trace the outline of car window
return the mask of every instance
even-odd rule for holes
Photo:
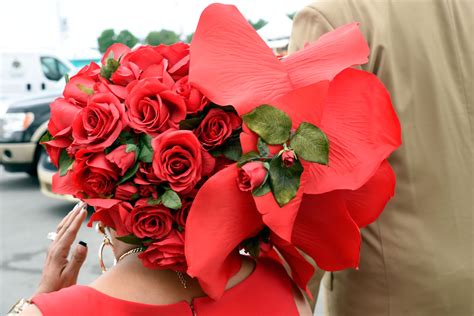
[[[69,70],[70,69],[57,59],[53,57],[41,57],[41,64],[43,72],[46,78],[56,81],[60,80]]]

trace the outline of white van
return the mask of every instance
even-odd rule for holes
[[[66,59],[60,57],[52,53],[33,51],[12,51],[0,50],[0,100],[12,97],[25,96],[29,94],[45,91],[60,91],[64,88],[65,82],[64,78],[65,74],[73,74],[77,71],[73,65]]]

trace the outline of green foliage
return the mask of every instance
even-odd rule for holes
[[[290,144],[291,148],[295,151],[297,155],[304,159],[308,161],[326,165],[328,164],[329,156],[329,142],[325,134],[317,127],[310,123],[302,122],[298,128],[295,134],[291,139]]]
[[[100,73],[100,74],[103,78],[110,79],[110,78],[115,71],[117,70],[120,65],[118,61],[112,58],[114,57],[112,56],[106,60],[106,65],[101,68]]]
[[[108,47],[115,43],[116,43],[116,38],[115,31],[112,29],[105,29],[101,34],[98,39],[97,38],[99,51],[101,54],[105,53]]]
[[[247,21],[252,25],[252,27],[256,30],[258,30],[265,26],[267,23],[268,25],[268,21],[261,19],[257,20],[259,21],[254,22],[250,20]]]
[[[153,150],[151,142],[152,139],[150,135],[144,134],[142,134],[140,138],[140,149],[141,147],[140,153],[138,159],[143,162],[147,163],[151,163],[152,162],[153,154]]]
[[[164,206],[168,207],[168,208],[176,210],[181,208],[182,207],[182,203],[180,198],[178,194],[174,191],[170,189],[166,189],[164,193],[162,194],[161,199],[162,202]]]
[[[133,35],[130,31],[126,30],[122,30],[118,35],[116,39],[116,42],[121,43],[131,48],[133,48],[138,42],[138,38]]]
[[[239,159],[237,163],[238,167],[240,167],[246,163],[252,161],[256,160],[260,160],[260,155],[258,152],[252,151],[242,155]]]
[[[59,173],[61,177],[66,175],[69,169],[70,170],[71,169],[74,161],[74,159],[67,154],[66,150],[62,150],[59,159]]]
[[[285,166],[282,160],[282,156],[278,155],[273,158],[270,163],[269,173],[271,186],[274,196],[277,202],[281,207],[288,203],[295,197],[300,185],[300,178],[303,171],[303,167],[300,161],[298,160],[290,167]]]
[[[250,130],[251,130],[260,136],[267,144],[276,145],[285,143],[289,139],[292,124],[291,119],[286,113],[273,106],[264,104],[259,106],[251,112],[242,116],[243,120]]]
[[[150,45],[154,45],[155,46],[161,44],[170,45],[180,41],[180,35],[171,30],[163,29],[159,31],[153,31],[149,33],[145,39],[145,42]]]
[[[137,161],[134,165],[134,166],[127,170],[127,171],[122,178],[118,183],[119,184],[121,184],[125,182],[131,178],[135,175],[139,168],[139,164]]]
[[[138,42],[138,38],[131,33],[131,32],[127,30],[123,30],[116,36],[114,29],[105,29],[101,34],[97,40],[98,44],[99,52],[103,54],[105,53],[108,47],[115,43],[121,43],[126,45],[132,49]]]

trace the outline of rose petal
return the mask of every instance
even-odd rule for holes
[[[130,52],[130,48],[127,46],[121,43],[115,43],[108,47],[108,48],[103,56],[101,60],[102,65],[105,65],[108,58],[112,58],[118,61],[120,57],[123,57],[123,55],[129,52]],[[113,56],[110,56],[111,53],[113,53]]]
[[[372,177],[381,164],[401,143],[401,134],[400,125],[391,103],[390,98],[385,88],[375,75],[355,69],[347,69],[336,76],[330,85],[328,96],[324,109],[320,127],[328,136],[330,148],[329,159],[329,167],[313,163],[304,163],[304,177],[308,179],[304,192],[308,194],[317,194],[339,189],[358,189]]]
[[[186,224],[186,232],[185,251],[189,269],[188,274],[197,277],[203,289],[211,298],[216,299],[222,295],[229,278],[240,269],[240,260],[234,251],[241,241],[256,234],[264,227],[259,214],[256,210],[252,195],[239,190],[236,183],[237,167],[233,164],[219,172],[208,180],[199,191],[192,205]]]
[[[293,230],[292,242],[297,247],[313,258],[318,266],[322,269],[328,271],[335,271],[358,266],[360,247],[360,232],[358,226],[352,219],[343,200],[339,191],[335,191],[329,193],[317,195],[304,195],[299,212],[294,225]]]
[[[364,227],[373,222],[381,213],[384,209],[387,203],[394,195],[396,179],[395,175],[389,163],[385,160],[371,179],[358,190],[347,190],[341,191],[350,215],[359,227]]]
[[[218,4],[212,4],[203,11],[191,46],[191,58],[189,82],[215,103],[222,105],[232,104],[240,114],[247,112],[252,107],[273,100],[277,96],[281,95],[291,90],[291,85],[284,67],[271,50],[242,15],[235,6]]]
[[[52,182],[52,192],[53,192],[57,194],[66,194],[73,195],[77,192],[77,188],[74,188],[76,187],[72,185],[71,177],[72,175],[72,171],[68,171],[64,176],[60,176],[59,172],[57,172],[53,175]]]
[[[340,72],[345,69],[354,65],[364,64],[368,61],[369,49],[364,37],[360,31],[357,23],[352,23],[340,27],[331,32],[326,33],[315,42],[308,45],[303,49],[290,55],[282,60],[282,62],[289,74],[291,82],[295,88],[302,87],[324,80],[331,80]]]

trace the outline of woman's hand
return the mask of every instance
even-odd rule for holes
[[[56,237],[49,247],[43,272],[36,294],[52,292],[76,284],[78,275],[81,267],[87,256],[87,243],[81,242],[76,246],[70,259],[68,259],[71,246],[76,238],[78,232],[87,214],[85,203],[79,203],[59,224],[56,231]]]

